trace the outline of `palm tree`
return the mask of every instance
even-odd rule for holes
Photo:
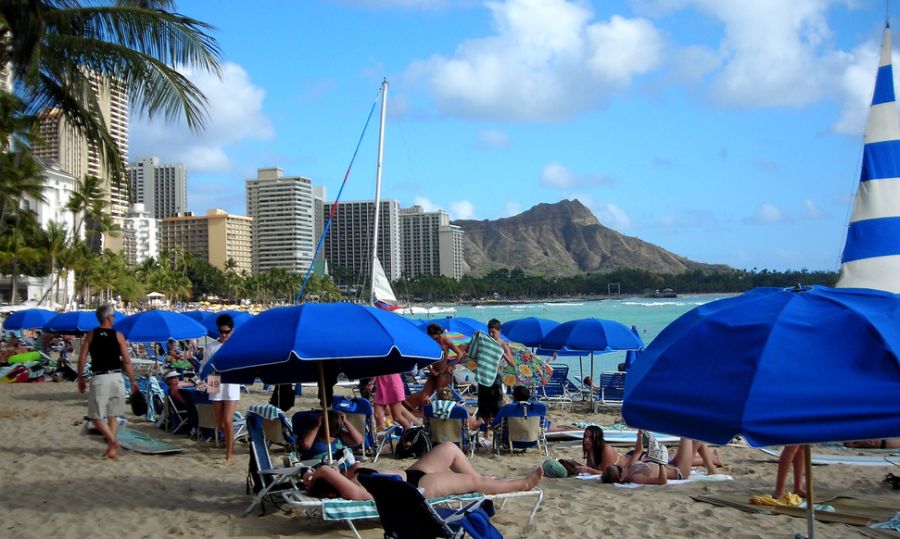
[[[68,232],[64,223],[58,223],[52,220],[48,222],[47,231],[47,242],[46,246],[47,252],[50,258],[50,285],[41,300],[42,302],[51,295],[55,287],[57,292],[53,299],[58,300],[59,292],[59,282],[60,276],[64,268],[60,262],[65,256],[65,252],[69,246]]]
[[[0,65],[8,66],[16,81],[16,93],[24,100],[27,114],[36,115],[54,109],[80,134],[99,150],[115,181],[119,182],[124,176],[123,160],[101,114],[92,80],[100,75],[127,91],[134,109],[150,118],[162,116],[169,121],[183,116],[189,128],[198,129],[204,126],[206,99],[197,87],[173,67],[177,65],[220,74],[218,44],[209,32],[213,29],[210,25],[171,11],[174,2],[166,0],[122,0],[99,3],[80,0],[0,0],[0,44]]]
[[[18,274],[18,248],[20,243],[18,236],[21,223],[22,203],[26,196],[41,201],[45,200],[43,193],[43,174],[40,166],[27,150],[13,150],[0,154],[0,222],[4,222],[4,218],[11,214],[14,218],[11,242],[12,254],[11,277],[11,304],[15,303],[16,297]]]
[[[76,181],[75,188],[66,205],[66,209],[72,213],[74,226],[73,237],[75,241],[80,241],[82,228],[86,220],[93,229],[87,232],[90,245],[93,249],[93,240],[99,233],[95,228],[103,222],[103,218],[106,214],[106,205],[101,179],[91,175],[85,175],[83,179]]]

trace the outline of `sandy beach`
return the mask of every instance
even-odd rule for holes
[[[0,503],[5,512],[0,537],[110,537],[217,536],[254,537],[291,536],[354,537],[347,526],[276,511],[260,516],[240,517],[251,498],[245,494],[248,449],[244,444],[236,446],[238,465],[225,465],[222,451],[182,436],[169,436],[141,419],[129,416],[130,426],[184,446],[182,453],[165,456],[142,455],[123,450],[116,463],[101,458],[105,446],[99,437],[86,434],[82,426],[87,401],[73,383],[0,385],[0,472],[3,476]],[[542,480],[545,500],[531,527],[525,525],[530,505],[524,500],[511,500],[492,520],[505,537],[720,537],[751,538],[790,537],[807,529],[804,519],[749,513],[692,501],[691,495],[749,495],[771,492],[776,465],[757,449],[730,446],[717,448],[733,481],[627,489],[571,478]],[[873,498],[900,506],[900,493],[880,481],[894,467],[815,466],[814,477],[818,494]],[[542,453],[531,449],[523,454],[496,456],[481,450],[472,461],[481,474],[503,477],[522,476],[544,460]],[[585,420],[608,425],[622,421],[614,410],[594,415],[577,405],[571,413],[551,410],[550,419],[559,426]],[[866,529],[840,524],[816,523],[819,537],[861,537]],[[551,457],[582,460],[580,448],[550,444]],[[383,537],[377,521],[356,521],[365,538]],[[239,410],[269,397],[256,387],[241,402]],[[404,467],[412,462],[386,457],[373,466],[382,469]],[[300,397],[292,412],[313,407],[313,397]]]

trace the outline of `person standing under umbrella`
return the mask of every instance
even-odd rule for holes
[[[226,463],[234,463],[233,454],[234,439],[233,432],[233,418],[240,396],[240,384],[221,383],[219,387],[219,391],[208,395],[213,404],[214,416],[219,430],[223,432],[225,440]],[[228,314],[222,314],[217,317],[216,322],[219,333],[218,339],[209,344],[205,350],[204,365],[211,359],[233,332],[234,324],[232,317]]]
[[[88,405],[88,417],[107,442],[106,459],[116,459],[120,444],[117,439],[117,417],[125,415],[125,394],[124,381],[121,375],[123,370],[130,380],[132,393],[138,393],[139,389],[134,376],[127,344],[123,335],[112,328],[115,313],[112,305],[106,304],[97,309],[96,314],[100,326],[87,333],[82,341],[77,368],[77,385],[80,393],[85,393],[87,387],[84,377],[84,369],[88,353],[90,353],[92,375]]]
[[[478,408],[476,414],[486,425],[490,425],[498,412],[501,405],[503,396],[500,363],[493,361],[491,351],[488,347],[482,346],[476,359],[478,365],[476,375],[478,383]],[[488,337],[503,351],[499,354],[501,359],[511,366],[515,365],[513,354],[508,344],[500,335],[502,326],[500,321],[492,318],[488,323]],[[465,349],[471,358],[470,348]]]

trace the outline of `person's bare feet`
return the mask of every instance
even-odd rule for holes
[[[529,476],[526,477],[526,490],[529,490],[533,488],[540,482],[543,477],[544,473],[542,467],[538,466]]]
[[[117,460],[118,449],[121,448],[121,443],[117,440],[107,441],[107,449],[105,453],[104,452],[104,457],[111,460]]]
[[[234,457],[232,456],[226,456],[225,463],[231,465],[236,464],[236,461]]]

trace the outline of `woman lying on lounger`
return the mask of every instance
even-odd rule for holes
[[[444,442],[437,446],[404,471],[394,470],[377,471],[356,465],[348,470],[345,475],[331,467],[324,466],[303,475],[303,481],[307,491],[311,496],[322,498],[331,498],[338,497],[350,500],[371,500],[372,496],[356,480],[357,474],[378,473],[399,476],[412,485],[422,490],[425,497],[429,498],[477,492],[487,494],[499,494],[518,491],[527,491],[535,487],[542,478],[543,472],[540,467],[522,479],[503,480],[480,476],[460,448],[451,442]]]
[[[676,480],[687,479],[690,475],[692,465],[695,454],[699,454],[710,475],[718,473],[713,461],[713,455],[705,443],[687,438],[681,438],[675,458],[674,464],[665,464],[666,458],[661,462],[654,458],[653,451],[650,451],[650,461],[640,461],[640,456],[643,452],[643,431],[638,431],[634,451],[626,458],[623,464],[616,464],[606,467],[603,472],[601,479],[603,483],[628,483],[658,485],[666,485],[669,479]]]

